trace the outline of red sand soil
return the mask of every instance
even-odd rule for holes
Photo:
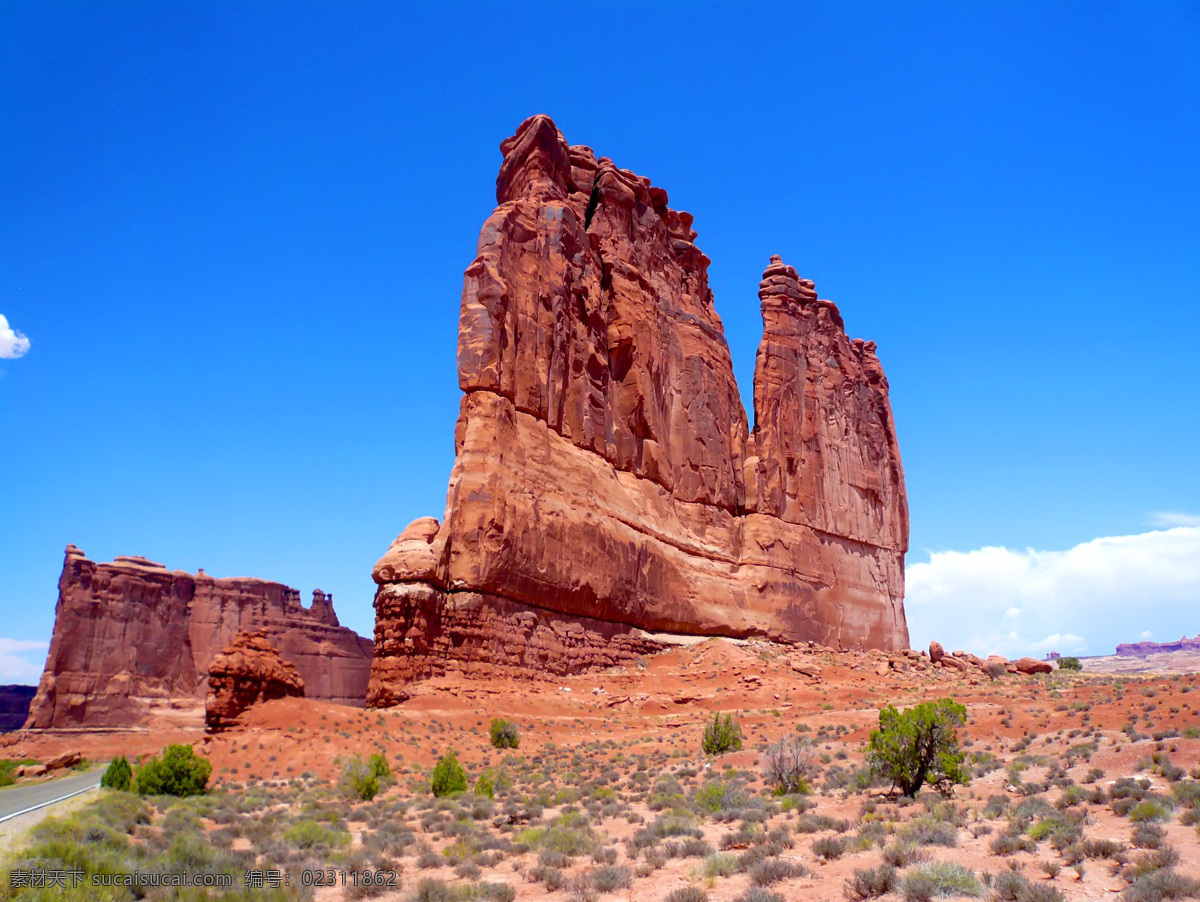
[[[700,747],[704,721],[713,710],[738,712],[747,750],[721,757],[720,766],[756,770],[763,744],[787,736],[826,732],[820,747],[847,767],[861,762],[863,749],[883,704],[907,705],[948,695],[967,706],[968,722],[960,732],[967,751],[990,750],[1003,764],[1021,753],[1058,756],[1096,730],[1104,737],[1090,761],[1078,761],[1068,772],[1078,783],[1090,767],[1106,771],[1100,787],[1122,775],[1147,776],[1163,791],[1163,779],[1137,770],[1157,746],[1187,772],[1200,764],[1199,714],[1200,680],[1196,675],[1118,677],[1058,672],[1050,677],[1009,676],[996,680],[933,669],[877,673],[888,655],[710,639],[643,659],[636,665],[591,675],[533,680],[499,677],[483,681],[450,676],[420,683],[413,698],[394,709],[367,710],[307,699],[284,698],[248,710],[233,729],[214,735],[184,731],[11,734],[3,740],[0,756],[43,759],[66,750],[79,750],[90,760],[155,753],[169,742],[191,742],[213,765],[214,785],[234,790],[249,781],[287,780],[308,772],[333,781],[346,757],[384,751],[399,779],[388,794],[410,793],[446,748],[453,747],[469,773],[498,764],[504,754],[489,746],[488,723],[502,715],[520,726],[522,755],[535,756],[552,744],[560,749],[612,740],[613,751],[661,752],[704,769]],[[880,864],[877,848],[822,865],[808,852],[805,836],[785,857],[801,859],[815,875],[772,887],[789,898],[842,899],[842,881],[856,869]],[[1082,881],[1066,868],[1054,883],[1072,902],[1117,890],[1124,884],[1098,863],[1090,862]],[[676,860],[611,898],[660,898],[695,870],[696,860]],[[987,850],[994,834],[975,837],[966,829],[957,849],[935,849],[935,855],[998,873],[1007,863]],[[1193,828],[1168,823],[1168,840],[1184,855],[1179,871],[1200,879],[1200,843]],[[956,801],[977,805],[1006,787],[1003,767],[954,790]],[[817,812],[854,821],[868,795],[819,794]],[[1128,839],[1129,823],[1100,808],[1087,835]],[[709,899],[734,899],[748,887],[746,876],[718,880]],[[516,877],[517,899],[568,898],[565,889],[554,894]],[[1122,729],[1132,723],[1141,735],[1179,731],[1160,743],[1148,739],[1132,744]],[[1013,855],[1030,878],[1036,877],[1040,852]],[[635,828],[619,820],[604,827],[614,843]],[[817,678],[799,674],[792,665],[819,667]],[[718,824],[706,825],[706,838],[715,843]],[[496,867],[512,883],[514,870],[507,864]],[[430,874],[453,881],[453,871]],[[1027,780],[1046,769],[1033,767]],[[427,875],[406,865],[409,875]]]

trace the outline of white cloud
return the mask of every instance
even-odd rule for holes
[[[1200,516],[1177,511],[1162,511],[1153,513],[1149,519],[1150,525],[1161,528],[1170,528],[1182,526],[1189,527],[1200,527]]]
[[[0,682],[9,683],[35,684],[39,682],[44,665],[46,651],[48,646],[46,642],[30,640],[17,640],[0,637]],[[38,652],[36,663],[30,660],[22,653]]]
[[[0,313],[0,359],[16,359],[21,357],[29,350],[30,344],[29,339],[21,333],[11,328],[5,316]]]
[[[1140,640],[1149,640],[1153,639],[1153,632],[1149,630],[1143,630],[1139,635]]]
[[[1131,641],[1147,632],[1171,638],[1200,631],[1196,613],[1200,597],[1200,527],[1196,525],[1093,540],[1064,551],[988,547],[966,552],[931,552],[928,560],[907,567],[906,609],[913,647],[922,647],[935,638],[949,649],[964,649],[978,654],[1031,655],[1039,657],[1047,651],[1110,655],[1118,643]]]

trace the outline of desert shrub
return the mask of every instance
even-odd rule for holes
[[[784,895],[770,891],[758,886],[751,886],[741,896],[737,898],[736,902],[785,902]]]
[[[431,789],[434,796],[443,797],[458,792],[465,792],[467,788],[466,775],[453,749],[448,749],[435,766],[431,780]]]
[[[592,883],[598,892],[605,893],[627,888],[632,884],[632,873],[628,867],[609,865],[595,869],[592,873]]]
[[[990,843],[989,847],[992,854],[1000,856],[1006,856],[1022,851],[1033,851],[1037,848],[1034,840],[1024,834],[1018,823],[1015,830],[1011,827],[995,837]]]
[[[889,704],[879,713],[880,728],[871,734],[867,754],[868,763],[875,774],[890,782],[906,796],[913,796],[926,784],[940,789],[956,783],[967,783],[969,776],[963,765],[963,756],[959,749],[956,728],[966,721],[966,707],[946,697],[933,702],[924,702],[902,712]]]
[[[1153,823],[1140,823],[1133,829],[1131,836],[1131,843],[1135,848],[1150,849],[1159,849],[1165,837],[1165,830]]]
[[[767,886],[795,876],[801,876],[806,873],[803,867],[773,856],[761,861],[750,869],[749,874],[752,883],[761,886]]]
[[[543,884],[549,892],[554,892],[566,885],[568,879],[561,869],[549,866],[540,865],[530,870],[530,879]]]
[[[711,755],[718,755],[742,749],[743,743],[742,731],[736,717],[732,714],[723,714],[715,712],[711,721],[706,722],[702,742],[702,748],[705,753]]]
[[[899,876],[896,867],[886,863],[875,869],[856,869],[852,877],[845,882],[844,893],[847,899],[856,902],[881,896],[894,890],[899,883]]]
[[[212,767],[211,763],[196,756],[191,745],[168,745],[164,750],[161,758],[153,757],[138,769],[131,785],[140,795],[168,795],[182,797],[203,794],[206,790]]]
[[[813,770],[814,754],[810,743],[796,737],[784,737],[768,746],[763,756],[762,768],[765,782],[779,795],[807,794],[809,790],[807,779]]]
[[[298,849],[307,850],[319,846],[335,848],[349,844],[351,837],[346,831],[334,828],[310,819],[302,819],[297,821],[284,831],[283,838],[286,843]]]
[[[984,671],[991,681],[1007,676],[1008,672],[1004,664],[997,662],[991,662],[985,665]]]
[[[1157,902],[1161,900],[1188,899],[1200,896],[1200,882],[1168,869],[1164,869],[1149,873],[1127,886],[1121,895],[1122,902]]]
[[[1082,671],[1083,667],[1078,658],[1073,656],[1059,658],[1057,666],[1059,670],[1072,671]]]
[[[849,829],[849,824],[847,820],[835,819],[826,815],[812,815],[806,814],[797,819],[795,830],[799,833],[815,833],[827,830],[832,830],[838,833],[842,833]]]
[[[706,857],[703,867],[703,873],[709,877],[727,877],[737,873],[739,869],[738,857],[732,853],[724,852],[715,852]]]
[[[495,790],[493,782],[489,774],[484,771],[477,780],[472,792],[478,796],[486,797],[488,799],[494,799],[495,795]]]
[[[1136,823],[1168,821],[1173,813],[1169,801],[1160,797],[1147,797],[1140,800],[1129,810],[1127,815],[1130,820]]]
[[[393,775],[385,754],[377,752],[370,755],[367,760],[367,764],[374,776],[381,780],[385,780]]]
[[[355,798],[365,801],[371,801],[380,791],[379,779],[370,763],[362,761],[358,756],[352,756],[343,766],[338,785],[339,791],[348,798]]]
[[[846,850],[846,840],[839,836],[825,836],[814,840],[812,844],[812,851],[815,856],[827,861],[839,858]]]
[[[696,886],[689,885],[677,888],[668,894],[665,898],[664,902],[708,902],[708,894],[702,889]]]
[[[983,895],[984,890],[983,886],[971,870],[960,865],[950,862],[933,861],[916,866],[906,874],[901,882],[901,886],[905,899],[911,902],[927,902],[934,897],[948,896],[955,897],[967,896],[976,897]]]
[[[958,829],[953,823],[941,822],[925,816],[913,820],[897,837],[901,840],[916,845],[936,845],[954,848],[957,844]]]
[[[518,726],[504,719],[497,718],[492,720],[489,729],[491,744],[498,749],[515,749],[519,747],[520,733]]]
[[[131,786],[133,771],[126,757],[122,755],[112,760],[101,779],[101,786],[121,791],[128,791]]]
[[[911,864],[927,860],[930,856],[927,851],[912,844],[898,841],[884,848],[882,855],[885,863],[897,868],[907,867]]]
[[[1003,816],[1009,808],[1009,801],[1006,795],[999,794],[990,795],[983,811],[984,816],[988,818],[997,818]]]
[[[722,814],[734,811],[740,811],[746,804],[747,796],[742,786],[736,782],[717,777],[708,781],[697,791],[693,801],[693,806],[697,811],[712,814]]]

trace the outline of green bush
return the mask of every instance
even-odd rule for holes
[[[955,783],[968,783],[969,771],[964,767],[956,730],[966,719],[966,708],[947,697],[933,702],[924,702],[902,712],[889,704],[879,714],[880,729],[871,733],[866,760],[874,773],[890,782],[906,796],[912,797],[926,784],[942,790]]]
[[[445,796],[458,792],[465,792],[467,788],[466,774],[459,762],[453,749],[448,749],[446,753],[438,762],[434,769],[431,781],[431,788],[434,795],[440,797]]]
[[[1068,657],[1062,657],[1058,659],[1058,670],[1080,671],[1084,668],[1077,657],[1070,656]]]
[[[339,783],[339,790],[346,796],[366,801],[373,799],[380,792],[380,781],[374,765],[374,756],[365,763],[357,756],[353,756],[344,764]]]
[[[191,745],[167,745],[161,758],[153,757],[138,769],[130,786],[141,795],[157,795],[186,796],[205,794],[212,767],[211,763],[196,756]]]
[[[129,791],[132,780],[132,769],[125,756],[121,755],[114,759],[110,764],[102,777],[100,786],[121,791]]]
[[[377,752],[369,756],[367,763],[376,778],[386,779],[392,776],[391,768],[385,755]]]
[[[489,774],[484,772],[478,779],[472,793],[479,796],[483,796],[489,799],[494,799],[495,794],[495,790],[493,782]]]
[[[490,732],[491,744],[498,749],[517,749],[520,741],[520,732],[517,725],[506,720],[497,718],[492,720],[489,728]]]
[[[712,720],[706,723],[703,736],[702,747],[705,754],[714,755],[741,750],[743,745],[743,739],[740,725],[734,715],[715,712]]]

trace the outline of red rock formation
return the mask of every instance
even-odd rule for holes
[[[314,609],[305,609],[297,591],[281,584],[252,578],[215,579],[202,572],[171,571],[142,557],[119,556],[111,563],[95,563],[70,544],[60,579],[55,625],[45,669],[25,728],[140,725],[157,716],[200,725],[211,658],[240,632],[261,629],[302,674],[309,696],[354,705],[364,705],[372,651],[371,642],[340,626],[324,594],[314,593]]]
[[[240,714],[252,705],[286,697],[303,697],[305,693],[304,681],[295,667],[282,659],[262,630],[253,633],[242,632],[220,653],[213,657],[209,667],[206,706],[206,726],[211,731],[220,731],[232,725]]]
[[[1028,657],[1023,657],[1013,662],[1018,673],[1030,675],[1037,674],[1045,674],[1053,672],[1055,668],[1051,663]]]
[[[1123,643],[1116,646],[1115,654],[1121,656],[1144,656],[1152,654],[1182,651],[1200,651],[1200,634],[1193,638],[1182,637],[1178,641],[1163,643],[1144,641],[1133,643]]]
[[[462,399],[445,521],[415,520],[376,565],[376,656],[369,703],[383,705],[404,697],[406,680],[454,667],[525,666],[515,617],[525,609],[544,622],[578,622],[583,630],[635,645],[645,640],[638,630],[820,641],[831,646],[897,648],[908,646],[902,600],[908,512],[885,378],[872,344],[846,338],[838,310],[775,256],[759,284],[765,331],[756,366],[754,430],[748,429],[723,331],[707,281],[708,258],[696,247],[691,215],[668,208],[667,192],[584,147],[569,147],[549,118],[535,115],[503,143],[496,209],[481,230],[477,258],[466,270],[460,313],[458,368]],[[457,620],[461,603],[492,626],[469,642],[443,641],[444,624]],[[589,666],[572,652],[558,665],[569,670]]]

